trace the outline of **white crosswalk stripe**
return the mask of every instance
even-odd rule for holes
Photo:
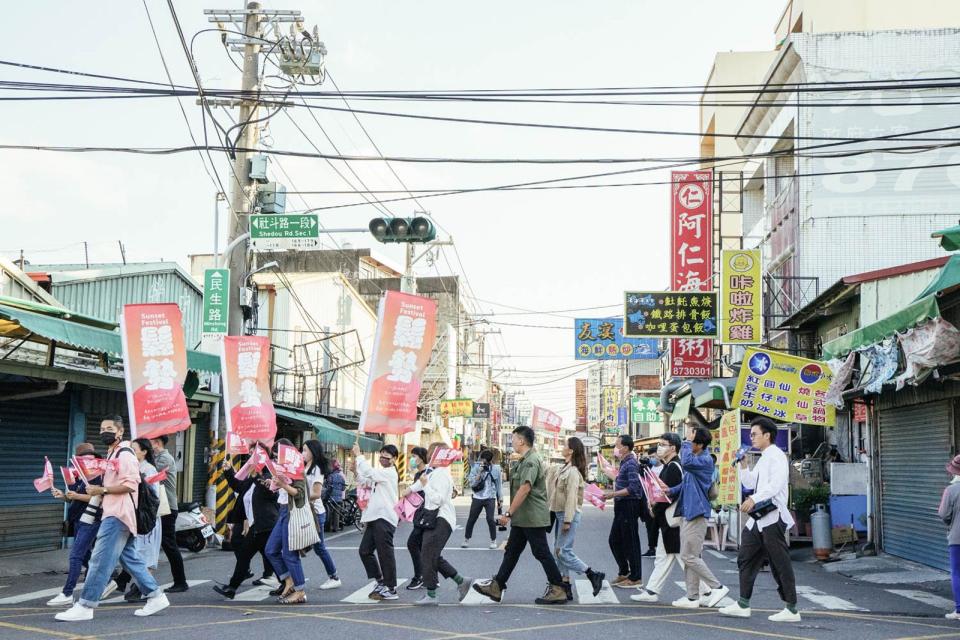
[[[798,595],[827,610],[854,611],[869,611],[837,596],[833,596],[812,587],[797,585],[796,590]]]
[[[467,606],[496,606],[500,604],[493,601],[474,590],[471,584],[471,588],[460,604]]]
[[[946,611],[953,611],[955,607],[955,603],[951,600],[928,592],[916,590],[908,590],[888,589],[887,592],[896,595],[900,596],[923,603],[935,608]]]
[[[720,608],[728,606],[735,602],[729,597],[724,597],[714,608]],[[686,593],[686,581],[676,581],[675,584],[680,588],[684,596]],[[706,587],[702,582],[701,584],[701,595]]]
[[[618,597],[608,581],[604,579],[602,590],[594,597],[592,591],[592,586],[589,580],[576,580],[575,583],[578,599],[578,603],[582,605],[595,604],[620,604]]]
[[[355,604],[376,604],[380,601],[370,599],[368,596],[373,590],[377,583],[375,580],[370,582],[365,586],[346,597],[340,600],[340,602]],[[398,579],[397,584],[397,589],[401,588],[407,581],[407,579]]]
[[[234,601],[255,602],[264,600],[270,597],[270,592],[275,588],[273,587],[264,585],[254,587],[236,595]]]
[[[125,602],[122,593],[120,596],[109,598],[109,599],[100,601],[100,605],[107,604],[116,604]],[[188,580],[187,582],[190,587],[210,582],[210,580]],[[164,590],[172,586],[175,583],[171,582],[160,585],[160,589]]]
[[[17,604],[34,600],[47,598],[48,599],[61,593],[62,587],[55,588],[47,589],[8,597],[0,599],[0,605],[4,605]]]

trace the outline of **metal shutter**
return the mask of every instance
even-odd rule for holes
[[[193,469],[192,500],[204,504],[206,499],[207,484],[209,479],[209,466],[207,460],[207,456],[210,447],[209,414],[201,414],[194,422],[194,426],[190,429],[195,433]]]
[[[44,456],[48,456],[53,466],[56,486],[63,488],[58,467],[66,464],[69,428],[69,391],[59,395],[18,401],[0,402],[0,476],[0,554],[34,551],[60,548],[64,508],[63,503],[52,498],[49,492],[37,493],[31,482],[42,475]]]
[[[947,528],[936,515],[942,492],[949,478],[943,467],[953,452],[953,414],[951,401],[937,401],[906,407],[879,410],[879,419],[882,544],[885,552],[941,569],[949,571],[949,555],[946,537]]]

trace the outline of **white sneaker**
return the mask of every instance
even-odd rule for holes
[[[328,590],[338,588],[342,586],[342,582],[337,578],[330,578],[319,587],[320,590]]]
[[[795,613],[786,608],[783,609],[783,610],[768,617],[768,620],[774,622],[801,622],[801,617],[799,612]]]
[[[713,589],[709,595],[701,597],[701,602],[706,598],[705,607],[712,608],[717,606],[721,600],[729,594],[729,588],[725,586],[720,586],[720,587]]]
[[[61,593],[56,596],[50,600],[46,602],[46,605],[53,607],[70,606],[74,603],[72,595],[69,596],[61,592]]]
[[[425,593],[423,597],[413,603],[418,606],[439,606],[439,599],[437,596],[431,597]]]
[[[953,620],[960,620],[960,613],[956,612],[952,612],[945,614],[944,618],[948,619]]]
[[[741,618],[747,618],[751,617],[751,610],[749,607],[745,608],[741,607],[737,602],[719,609],[719,614],[723,616]]]
[[[169,600],[163,592],[159,595],[148,599],[144,607],[135,611],[134,614],[139,617],[144,617],[152,615],[170,606]]]
[[[671,603],[673,607],[679,608],[694,609],[699,608],[700,604],[699,599],[690,600],[689,598],[685,597],[681,597]]]
[[[59,621],[67,621],[71,622],[80,621],[88,621],[93,619],[95,609],[83,606],[79,603],[76,603],[69,609],[56,614],[55,619]]]
[[[494,550],[498,549],[498,544],[494,541],[492,541],[489,546],[489,549]]]
[[[100,601],[106,599],[113,593],[118,589],[118,585],[114,580],[110,580],[106,585],[100,597]]]
[[[649,591],[641,590],[640,594],[631,595],[630,598],[632,601],[650,603],[657,603],[659,600],[658,595]]]
[[[460,545],[461,547],[462,548],[469,548],[469,542],[470,541],[466,540]]]

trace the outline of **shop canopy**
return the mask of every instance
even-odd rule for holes
[[[322,442],[335,444],[343,448],[351,448],[357,439],[357,433],[343,429],[324,417],[312,413],[281,407],[274,408],[278,417],[310,426],[314,431],[318,439]],[[363,452],[378,452],[384,443],[380,440],[363,435],[359,435],[358,443]]]
[[[934,294],[938,294],[954,288],[960,286],[960,255],[954,255],[950,259],[940,270],[936,278],[917,296],[917,300]]]
[[[824,361],[845,356],[852,351],[877,343],[898,333],[903,332],[929,320],[940,316],[940,312],[935,294],[929,294],[897,312],[877,321],[824,344],[822,350]]]
[[[34,343],[62,345],[85,353],[102,354],[118,358],[122,357],[120,333],[72,319],[65,310],[54,308],[61,315],[57,316],[0,303],[0,338],[24,339]],[[187,350],[187,365],[190,370],[215,374],[220,373],[220,361],[217,356],[199,351]]]
[[[955,226],[950,228],[934,232],[931,236],[933,238],[940,238],[941,247],[948,251],[955,251],[960,250],[960,226]]]

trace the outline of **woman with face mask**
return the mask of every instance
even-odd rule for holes
[[[413,529],[410,534],[407,541],[407,547],[413,566],[414,576],[406,588],[410,590],[416,590],[423,587],[421,553],[424,530],[414,523]],[[427,470],[428,455],[426,449],[422,447],[414,447],[408,458],[408,466],[414,474],[412,486],[419,486],[419,481]],[[414,491],[423,499],[425,494],[422,488]]]
[[[358,550],[368,578],[376,580],[375,586],[368,596],[371,600],[398,600],[396,568],[394,549],[394,537],[399,517],[394,507],[398,499],[398,474],[394,464],[399,452],[394,445],[384,445],[378,453],[376,467],[362,455],[359,445],[355,444],[351,453],[356,461],[358,485],[369,487],[371,491],[370,499],[360,521],[367,524]]]
[[[305,592],[305,578],[299,552],[289,548],[289,502],[292,497],[296,507],[301,509],[309,498],[305,480],[295,480],[289,483],[279,476],[272,479],[278,488],[277,502],[279,507],[278,518],[266,545],[267,556],[282,584],[270,594],[279,596],[278,603],[288,605],[306,603],[307,599]],[[273,456],[276,457],[279,445],[294,446],[289,440],[279,439],[274,446]]]

